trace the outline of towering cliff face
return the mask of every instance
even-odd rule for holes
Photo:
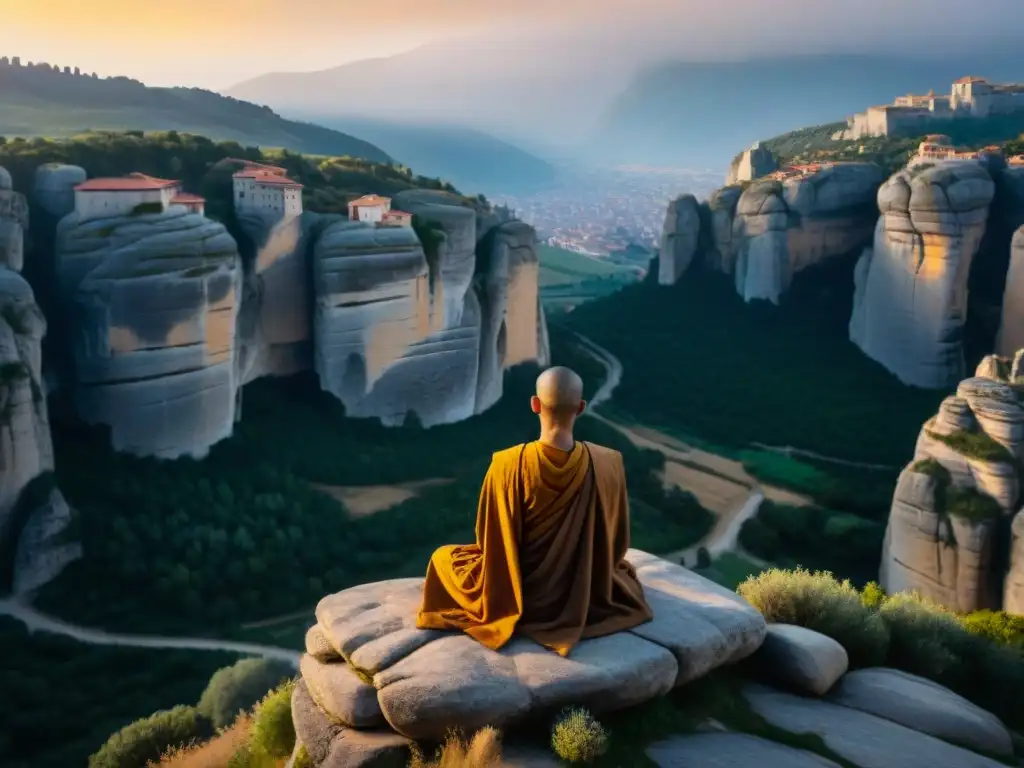
[[[16,532],[12,527],[11,515],[25,486],[39,474],[53,469],[53,453],[42,376],[42,340],[48,328],[29,284],[18,274],[23,262],[23,234],[28,224],[28,206],[24,197],[12,190],[8,171],[0,168],[0,315],[0,548],[6,549]]]
[[[850,324],[850,337],[865,353],[885,366],[906,384],[936,388],[954,385],[964,374],[962,334],[966,314],[968,278],[972,261],[982,240],[995,189],[991,176],[980,163],[956,161],[932,165],[922,164],[897,173],[880,188],[877,201],[882,214],[876,227],[873,247],[865,251],[855,273],[854,309]]]
[[[253,261],[245,270],[242,307],[239,316],[239,377],[242,385],[262,376],[287,376],[312,366],[311,295],[311,278],[308,256],[311,242],[329,222],[317,214],[308,213],[285,219],[250,214],[238,216],[239,225],[252,242],[255,250]]]
[[[744,188],[737,186],[728,186],[715,191],[708,200],[710,231],[710,248],[705,258],[709,267],[716,271],[730,275],[734,273],[738,241],[734,237],[734,224],[738,204]]]
[[[480,359],[475,412],[481,413],[499,400],[502,393],[503,372],[507,368],[528,361],[546,362],[548,354],[543,312],[539,302],[539,262],[535,230],[522,222],[516,221],[496,226],[481,245],[485,252],[475,280],[481,312]]]
[[[461,205],[457,196],[442,192],[425,190],[408,190],[395,195],[392,207],[411,213],[427,223],[436,223],[442,227],[444,237],[436,249],[428,248],[426,253],[432,281],[434,310],[432,329],[437,330],[458,326],[475,270],[475,251],[477,243],[477,215],[474,209]]]
[[[316,366],[323,387],[342,400],[350,416],[379,417],[386,425],[402,424],[408,411],[415,411],[425,426],[468,418],[474,412],[479,361],[480,316],[475,294],[467,290],[463,305],[453,312],[448,295],[432,306],[431,288],[443,289],[443,277],[438,269],[432,282],[427,260],[417,236],[411,229],[386,228],[346,221],[330,225],[316,245],[314,275],[317,294],[316,329]],[[445,327],[442,317],[447,313],[460,318],[457,324]]]
[[[763,299],[776,303],[789,287],[794,276],[804,269],[832,258],[858,251],[868,242],[875,218],[874,199],[882,179],[882,169],[871,163],[843,163],[824,167],[818,171],[780,181],[770,180],[755,182],[746,188],[737,201],[730,242],[715,249],[720,252],[735,251],[735,260],[733,270],[738,293],[746,300]]]
[[[727,186],[754,180],[778,170],[778,163],[771,151],[756,142],[750,149],[746,150],[731,163],[725,182]]]
[[[1019,611],[1024,593],[1024,551],[1020,542],[1021,460],[1024,456],[1024,404],[1022,400],[1024,350],[1013,360],[991,357],[984,359],[974,377],[960,382],[956,395],[945,398],[936,416],[924,425],[916,446],[914,459],[899,477],[885,537],[879,581],[888,592],[915,591],[959,612],[999,607],[1000,603]],[[994,572],[1000,566],[994,556],[1006,543],[1000,540],[1010,526],[1017,534],[1008,574]]]
[[[62,220],[57,233],[57,274],[62,302],[71,309],[75,399],[79,414],[86,422],[110,425],[114,449],[171,459],[183,455],[203,457],[212,444],[230,435],[236,408],[236,319],[242,278],[236,244],[221,225],[177,206],[162,212],[80,222],[74,213]]]
[[[1001,322],[995,350],[1001,355],[1010,355],[1015,350],[1024,347],[1024,226],[1016,231],[1012,242],[1003,300]]]
[[[694,195],[686,194],[670,202],[666,215],[660,242],[658,282],[663,285],[673,285],[688,268],[697,250],[700,231],[700,215],[698,203]]]

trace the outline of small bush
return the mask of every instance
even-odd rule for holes
[[[866,608],[876,609],[880,608],[886,598],[886,594],[878,583],[872,581],[865,585],[861,593],[861,601]]]
[[[863,604],[861,596],[849,581],[840,582],[827,572],[810,572],[801,568],[789,571],[773,568],[746,580],[737,589],[738,593],[760,611],[767,621],[799,625],[831,637],[843,645],[849,656],[851,667],[879,666],[885,663],[889,640],[887,627],[879,615]]]
[[[954,615],[937,604],[915,595],[901,593],[886,598],[878,611],[890,630],[889,664],[897,668],[934,679],[945,676],[959,662],[953,649],[959,636],[965,635],[965,630]]]
[[[608,737],[602,725],[586,709],[571,709],[562,713],[552,730],[551,744],[554,752],[561,759],[571,763],[587,763],[595,760],[606,752],[608,747]]]
[[[283,681],[294,675],[294,669],[288,664],[278,661],[266,659],[249,658],[219,670],[212,676],[198,703],[198,711],[213,723],[214,727],[218,729],[232,725],[239,713],[250,710]]]
[[[500,768],[503,764],[501,758],[501,745],[499,732],[492,727],[485,727],[477,732],[468,743],[456,730],[449,733],[440,752],[433,761],[428,762],[416,746],[412,747],[412,757],[408,768]]]
[[[702,546],[703,547],[698,548],[696,555],[696,569],[707,569],[711,567],[711,558],[707,548]]]
[[[130,724],[112,735],[100,749],[89,758],[89,768],[138,768],[152,761],[158,761],[165,752],[208,738],[213,735],[213,729],[209,720],[201,715],[195,707],[179,706],[169,710],[161,711]]]
[[[1009,614],[1003,611],[991,611],[986,610],[974,612],[962,617],[962,623],[968,631],[997,643],[1024,651],[1024,616]]]
[[[259,704],[254,712],[249,744],[255,754],[279,758],[287,758],[293,751],[296,739],[291,711],[291,699],[295,684],[295,680],[290,680],[269,693]]]

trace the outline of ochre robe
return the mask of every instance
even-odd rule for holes
[[[565,657],[580,640],[629,629],[653,618],[634,570],[624,558],[629,545],[629,514],[622,454],[596,445],[578,442],[570,453],[535,441],[495,453],[483,484],[478,505],[475,544],[445,546],[435,551],[428,567],[417,628],[461,630],[495,651],[516,634],[528,637]]]

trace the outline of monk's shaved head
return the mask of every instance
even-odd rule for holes
[[[553,410],[576,410],[582,400],[583,388],[583,383],[581,379],[575,372],[568,368],[560,366],[556,366],[547,369],[541,373],[536,382],[536,394],[544,407]]]

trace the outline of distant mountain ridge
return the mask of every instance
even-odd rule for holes
[[[200,134],[216,140],[233,140],[245,145],[283,148],[304,153],[354,157],[384,163],[393,160],[388,154],[370,142],[322,126],[285,119],[269,108],[200,89],[151,87],[127,77],[102,78],[81,73],[68,67],[61,69],[45,64],[22,65],[17,59],[10,61],[5,57],[0,62],[0,135],[65,137],[93,130],[175,130]]]
[[[425,176],[442,178],[463,189],[483,190],[489,194],[529,191],[549,184],[555,178],[555,169],[551,164],[520,148],[481,131],[462,126],[390,121],[358,116],[303,114],[296,112],[297,116],[365,138]]]
[[[985,76],[993,80],[1024,80],[1024,61],[1016,51],[994,50],[968,54],[955,53],[930,59],[874,55],[830,55],[782,57],[735,62],[672,62],[643,70],[607,109],[592,150],[617,162],[724,163],[752,143],[802,127],[839,121],[872,105],[891,103],[894,97],[909,93],[948,92],[953,80],[966,75]]]

